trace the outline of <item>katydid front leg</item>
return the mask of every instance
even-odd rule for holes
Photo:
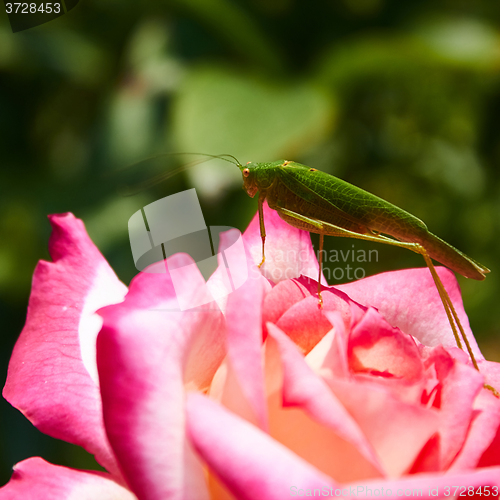
[[[264,200],[266,199],[266,191],[259,191],[258,204],[259,222],[260,226],[260,233],[262,241],[262,261],[258,266],[259,268],[264,264],[265,260],[265,241],[266,237],[264,220],[263,207]]]
[[[260,232],[262,243],[262,261],[258,266],[259,268],[264,264],[265,260],[265,242],[266,236],[263,209],[263,204],[266,197],[265,191],[260,191],[258,199],[258,210],[259,216]],[[320,234],[319,266],[318,287],[318,307],[321,309],[323,306],[323,301],[321,293],[322,260],[322,255],[324,234]],[[277,211],[280,213],[280,210]]]

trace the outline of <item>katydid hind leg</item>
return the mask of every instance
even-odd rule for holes
[[[422,254],[430,270],[444,306],[457,343],[458,347],[463,350],[457,333],[450,315],[452,316],[459,330],[468,352],[474,367],[478,371],[480,371],[468,339],[461,324],[452,302],[441,281],[427,252],[422,247]],[[484,387],[489,390],[498,398],[500,398],[500,393],[492,386],[488,384],[484,384]]]
[[[461,336],[471,357],[474,366],[477,370],[477,364],[473,354],[469,343],[454,307],[452,302],[440,278],[436,271],[431,259],[422,247],[422,255],[430,271],[435,284],[446,312],[455,337],[456,342],[458,347],[463,350],[463,349],[460,339]],[[455,324],[460,332],[460,336],[459,337]]]
[[[454,322],[458,324],[462,335],[465,337],[465,334],[449,297],[435,270],[431,260],[423,246],[419,243],[403,242],[382,235],[364,234],[357,233],[331,224],[301,215],[285,209],[280,209],[286,217],[288,222],[293,225],[291,221],[295,217],[299,222],[298,226],[304,228],[304,225],[309,225],[308,231],[334,236],[348,237],[386,244],[408,249],[423,256],[430,270],[441,299],[457,341],[457,345],[461,348],[460,342]]]

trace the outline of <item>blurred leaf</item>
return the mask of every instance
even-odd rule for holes
[[[483,170],[478,158],[474,151],[467,147],[457,147],[441,140],[436,139],[428,142],[427,146],[417,166],[421,173],[429,178],[430,181],[442,183],[462,197],[476,197],[484,191],[485,183],[485,178]]]
[[[391,35],[386,35],[381,33],[360,37],[356,37],[341,44],[335,44],[328,48],[318,60],[318,68],[317,73],[320,80],[335,86],[346,86],[367,74],[392,75],[415,70],[415,65],[422,64],[427,64],[431,62],[422,50],[422,46],[409,38]]]
[[[149,152],[152,145],[152,133],[154,110],[150,97],[139,89],[125,87],[115,94],[109,113],[109,134],[108,145],[111,156],[116,164],[123,166],[131,161],[138,160]]]
[[[18,60],[19,62],[22,52],[20,45],[16,39],[11,35],[13,35],[9,25],[8,24],[0,25],[0,68],[6,68],[15,65]]]
[[[40,250],[36,225],[37,220],[36,207],[26,198],[22,200],[10,198],[6,196],[3,200],[0,218],[0,291],[3,295],[8,293],[11,298],[19,295],[23,296],[25,291],[31,280],[30,274],[36,261],[40,257],[39,250]]]
[[[172,53],[170,47],[171,30],[169,24],[160,19],[152,18],[139,23],[129,42],[125,57],[128,75],[128,79],[134,78],[140,80],[144,91],[152,94],[172,91],[178,87],[184,73],[182,64]]]
[[[497,70],[500,62],[500,35],[493,28],[482,22],[471,18],[453,19],[448,18],[443,20],[424,23],[416,30],[417,38],[423,42],[429,49],[445,63],[456,64],[466,68],[475,69],[492,69]]]
[[[192,72],[186,80],[178,96],[173,117],[173,124],[177,146],[180,151],[216,154],[231,153],[243,163],[250,161],[269,161],[285,157],[292,159],[322,140],[331,128],[335,113],[335,107],[331,97],[320,88],[304,83],[279,83],[213,68],[203,68]],[[204,192],[215,192],[224,184],[232,183],[234,179],[241,183],[239,169],[224,166],[218,175],[206,166],[196,170],[194,177],[197,186]]]
[[[192,12],[215,31],[217,35],[229,42],[229,46],[251,61],[274,71],[279,71],[282,65],[280,57],[268,38],[250,16],[230,0],[173,0],[180,6],[186,8]]]
[[[53,28],[52,23],[48,23],[33,30],[29,30],[16,34],[24,51],[22,62],[27,66],[34,68],[40,65],[57,72],[80,84],[93,87],[103,81],[107,76],[109,65],[107,58],[107,53],[88,37],[79,33]]]
[[[497,70],[500,63],[500,35],[487,25],[470,19],[456,20],[447,20],[441,22],[423,23],[412,32],[399,35],[380,32],[362,36],[357,36],[340,44],[335,44],[328,48],[318,60],[318,78],[336,86],[347,85],[354,80],[358,80],[367,74],[392,75],[411,73],[417,74],[429,68],[445,71],[459,67],[473,71]]]
[[[383,0],[343,0],[343,2],[350,11],[357,15],[364,16],[369,16],[373,15],[377,13],[382,9],[383,5]]]
[[[124,241],[128,241],[128,221],[133,214],[154,200],[145,193],[141,193],[137,196],[131,197],[115,197],[105,201],[98,206],[92,207],[92,210],[86,213],[84,217],[86,228],[92,240],[101,252],[105,252],[118,242]],[[132,255],[130,252],[130,259],[132,262]]]

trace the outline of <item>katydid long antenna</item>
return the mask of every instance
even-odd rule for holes
[[[215,155],[202,153],[165,153],[148,157],[132,164],[126,167],[122,170],[128,170],[148,161],[173,156],[190,155],[203,156],[205,159],[196,160],[166,172],[161,173],[135,185],[133,188],[121,188],[122,196],[132,196],[162,182],[188,169],[201,163],[215,159],[219,159],[230,163],[237,166],[242,166],[235,156],[228,154]]]

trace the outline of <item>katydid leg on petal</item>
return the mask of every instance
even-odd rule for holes
[[[261,191],[259,194],[258,203],[259,222],[260,228],[260,233],[262,241],[262,259],[258,267],[260,268],[264,264],[265,260],[265,243],[266,237],[264,221],[263,208],[263,203],[266,196],[265,191]]]

